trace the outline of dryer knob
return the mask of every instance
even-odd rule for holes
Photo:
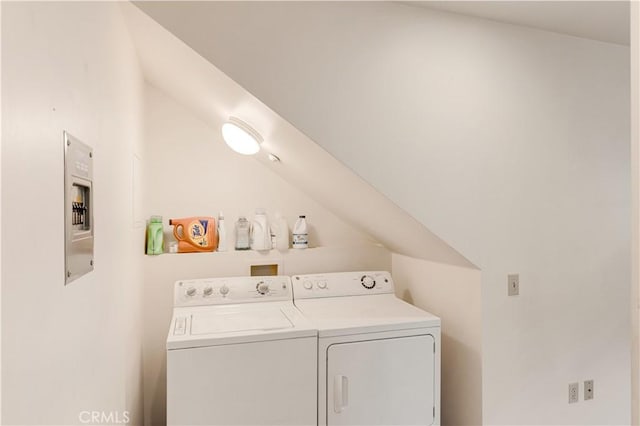
[[[264,295],[268,293],[269,291],[269,284],[264,282],[265,281],[261,281],[256,285],[256,289],[259,294]]]
[[[222,284],[224,285],[219,289],[220,295],[221,293],[224,297],[225,296],[229,293],[230,289],[229,288],[226,284]]]
[[[186,291],[186,295],[190,297],[191,297],[195,296],[197,292],[196,288],[192,287],[189,287]]]
[[[368,289],[372,289],[375,287],[376,283],[373,277],[366,275],[365,275],[361,277],[361,282],[364,287]]]
[[[327,281],[323,280],[319,281],[317,283],[318,288],[322,289],[326,289],[327,287]]]
[[[206,287],[203,292],[204,296],[211,296],[213,293],[213,288],[211,287]]]
[[[303,286],[304,288],[309,290],[312,289],[313,285],[313,283],[312,282],[307,280],[303,282]]]

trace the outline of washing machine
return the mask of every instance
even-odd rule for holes
[[[332,273],[293,276],[294,304],[318,331],[318,425],[436,425],[440,423],[440,363],[441,323],[439,318],[405,302],[395,296],[393,279],[388,272],[381,271]]]
[[[273,276],[268,277],[244,277],[185,280],[176,282],[174,288],[174,309],[166,344],[167,354],[167,425],[317,425],[317,332],[293,305],[290,277]]]

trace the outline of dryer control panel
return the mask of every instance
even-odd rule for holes
[[[177,281],[174,286],[174,307],[231,304],[276,301],[292,301],[292,291],[290,278],[286,276],[254,276],[250,277],[209,278]]]
[[[384,271],[361,271],[357,272],[347,272],[303,275],[293,275],[292,282],[295,299],[351,296],[394,293],[394,287],[390,272]]]

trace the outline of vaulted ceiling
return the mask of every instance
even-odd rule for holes
[[[231,116],[241,117],[252,125],[264,138],[261,152],[254,158],[297,187],[355,228],[367,234],[393,252],[423,259],[466,267],[475,267],[472,263],[436,235],[296,128],[170,32],[135,7],[123,2],[122,7],[136,47],[145,78],[149,83],[165,92],[191,111],[196,117],[213,126]],[[268,152],[276,154],[282,161],[275,163],[268,159]],[[185,12],[189,8],[178,8]]]
[[[601,41],[625,45],[629,45],[629,1],[617,1],[612,1],[425,1],[403,2],[408,5],[456,13],[560,33]]]

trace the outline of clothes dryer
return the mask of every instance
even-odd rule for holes
[[[351,272],[292,276],[294,303],[318,331],[318,425],[431,425],[440,423],[440,352],[441,334],[439,318],[405,302],[395,296],[393,279],[388,272]]]

